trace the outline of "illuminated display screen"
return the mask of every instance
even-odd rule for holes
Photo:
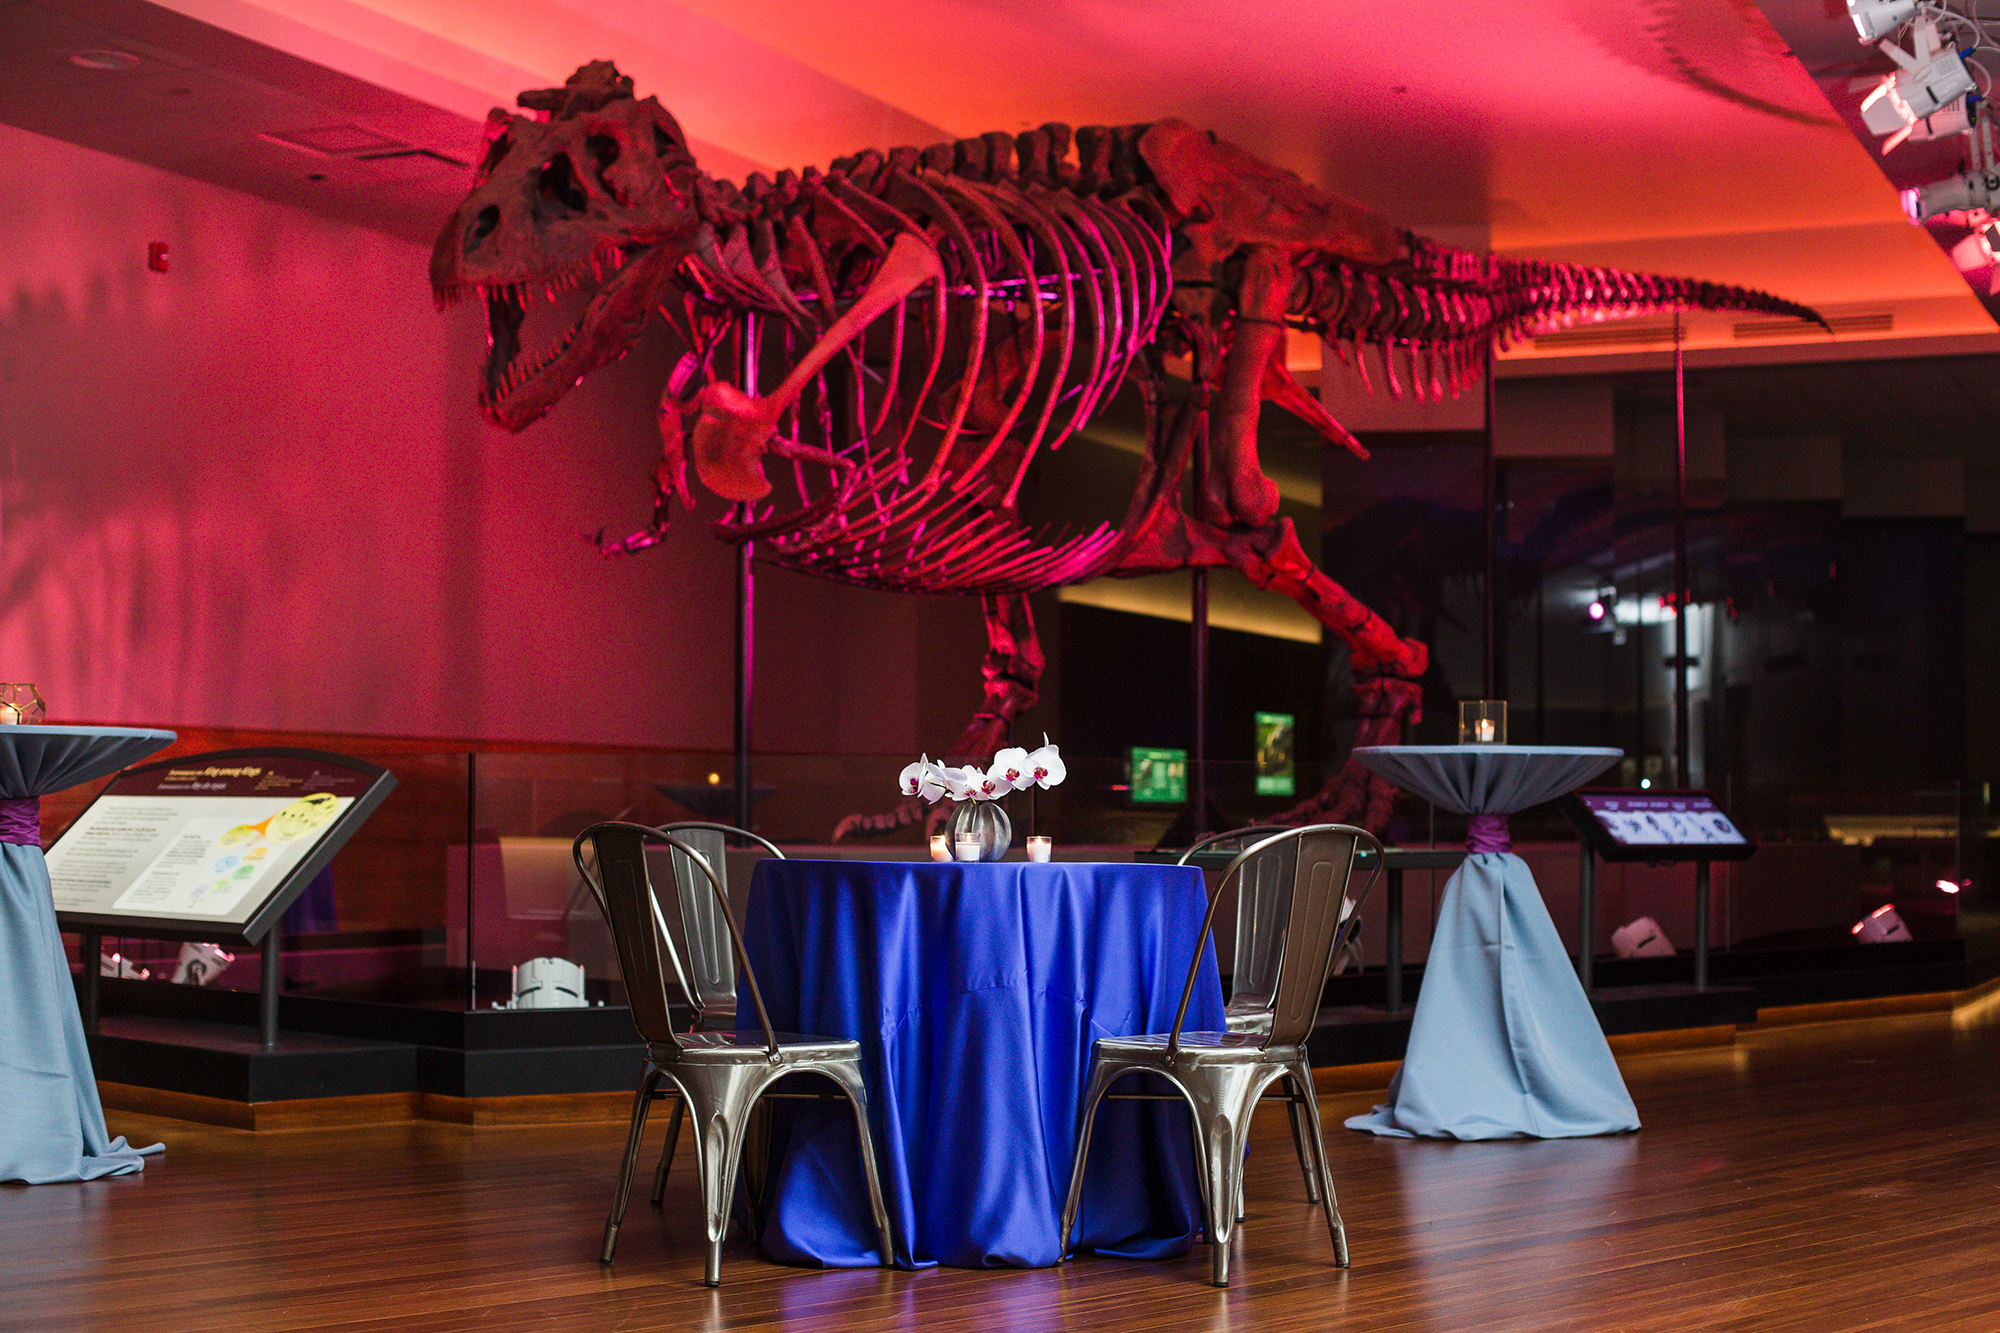
[[[1584,790],[1576,796],[1614,842],[1625,847],[1745,846],[1748,841],[1711,797],[1706,792],[1671,792],[1657,794]]]

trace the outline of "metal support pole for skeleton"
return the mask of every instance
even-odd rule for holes
[[[1674,361],[1676,452],[1674,517],[1675,731],[1675,786],[1686,787],[1690,784],[1688,618],[1691,606],[1687,558],[1687,461],[1682,322],[1677,312],[1674,324]]]
[[[1208,569],[1197,566],[1191,570],[1191,652],[1193,704],[1193,736],[1190,754],[1191,843],[1207,834],[1208,798],[1208,776],[1206,766],[1206,748],[1208,723],[1209,653],[1208,611]],[[1209,459],[1205,424],[1195,442],[1192,473],[1194,502],[1198,507],[1207,490]]]
[[[1587,994],[1592,989],[1593,975],[1595,927],[1595,885],[1594,881],[1595,853],[1586,840],[1580,847],[1578,917],[1579,926],[1578,973],[1581,986]]]
[[[752,747],[755,645],[754,604],[754,543],[746,541],[738,547],[735,592],[735,711],[734,722],[735,778],[734,823],[741,828],[751,828],[753,798]],[[758,316],[753,312],[743,316],[743,347],[741,357],[741,374],[744,392],[753,397],[758,393]]]
[[[1706,989],[1708,981],[1710,914],[1710,860],[1702,859],[1695,862],[1695,915],[1694,984],[1697,989]]]
[[[272,1050],[277,1043],[279,1027],[278,1012],[281,977],[280,932],[275,923],[262,940],[261,972],[259,1002],[259,1031],[261,1048]]]
[[[1190,840],[1198,840],[1207,833],[1208,788],[1206,764],[1206,745],[1208,722],[1209,650],[1208,617],[1208,570],[1195,568],[1192,572],[1191,611],[1193,698],[1193,739],[1190,755],[1190,793],[1192,816]]]
[[[1404,951],[1404,883],[1402,869],[1390,868],[1386,876],[1387,914],[1385,948],[1385,1011],[1392,1015],[1401,1012],[1402,1006]]]
[[[1489,347],[1486,366],[1483,483],[1484,521],[1483,698],[1497,698],[1499,675],[1498,652],[1498,566],[1497,461],[1495,449],[1495,417],[1496,395],[1493,354]]]
[[[80,941],[80,953],[83,970],[83,983],[81,1013],[82,1021],[87,1028],[94,1028],[99,1020],[101,1005],[101,961],[102,941],[101,934],[93,931],[82,934]]]

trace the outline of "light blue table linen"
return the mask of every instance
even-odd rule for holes
[[[136,1150],[108,1134],[54,908],[46,865],[40,845],[0,843],[0,1182],[50,1183],[128,1174],[144,1169],[143,1155],[163,1151],[162,1144]],[[174,732],[104,727],[0,726],[0,800],[36,797],[94,780],[147,756],[174,740]]]
[[[1478,851],[1470,854],[1445,887],[1402,1066],[1390,1084],[1388,1102],[1345,1122],[1350,1128],[1387,1136],[1461,1139],[1580,1137],[1637,1130],[1641,1122],[1596,1018],[1526,863],[1510,852]],[[1622,756],[1621,750],[1595,747],[1401,746],[1356,749],[1362,765],[1445,809],[1467,814],[1505,815],[1552,799],[1586,783]]]

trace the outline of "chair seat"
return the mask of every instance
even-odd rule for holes
[[[680,1034],[677,1045],[655,1043],[649,1044],[649,1054],[656,1064],[761,1062],[769,1058],[762,1030],[702,1031]],[[779,1046],[777,1058],[780,1063],[803,1063],[833,1060],[859,1060],[861,1047],[856,1040],[779,1032],[774,1034]]]
[[[1303,1058],[1303,1048],[1298,1046],[1266,1046],[1266,1034],[1253,1032],[1184,1032],[1180,1036],[1181,1059],[1215,1063],[1226,1062],[1285,1064]],[[1166,1064],[1168,1034],[1141,1035],[1097,1039],[1093,1048],[1095,1055],[1133,1063]]]

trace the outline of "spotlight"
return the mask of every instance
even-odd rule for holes
[[[1880,43],[1878,49],[1900,67],[1899,72],[1883,81],[1860,105],[1860,114],[1869,131],[1879,136],[1909,132],[1913,124],[1944,110],[1953,103],[1977,92],[1977,85],[1959,52],[1944,46],[1934,22],[1920,21],[1912,26],[1914,51],[1906,51],[1892,40]]]
[[[1942,139],[1971,132],[1978,120],[1981,99],[1975,93],[1961,98],[1936,113],[1911,122],[1885,139],[1881,152],[1885,156],[1906,140],[1922,142]]]
[[[1905,923],[1893,906],[1885,904],[1854,925],[1850,930],[1858,942],[1866,944],[1908,941],[1912,938]]]
[[[1593,622],[1602,621],[1608,612],[1602,600],[1593,600],[1588,607],[1588,615]]]
[[[1943,214],[1991,208],[2000,201],[2000,172],[1989,171],[1980,173],[1962,172],[1943,180],[1900,192],[1906,214],[1913,223],[1921,223],[1929,218]]]
[[[1918,7],[1917,0],[1846,0],[1847,11],[1856,28],[1860,41],[1865,44],[1871,44],[1891,34],[1915,16]]]
[[[1960,882],[1944,879],[1936,880],[1936,888],[1943,893],[1954,895],[1958,894],[1963,886]]]
[[[1652,782],[1650,778],[1642,778],[1639,783],[1641,790],[1648,790],[1652,787]]]

